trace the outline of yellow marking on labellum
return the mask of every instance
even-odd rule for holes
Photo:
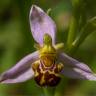
[[[38,70],[35,71],[35,76],[38,76],[40,74],[36,71]]]
[[[38,69],[37,68],[39,65],[39,61],[35,61],[32,65],[32,68],[34,71]]]
[[[34,72],[34,78],[37,84],[41,86],[55,86],[59,83],[61,78],[60,75],[61,77],[60,72],[62,71],[63,67],[64,67],[62,63],[57,64],[57,53],[58,49],[62,47],[63,46],[62,42],[61,44],[58,44],[54,47],[53,48],[52,42],[52,38],[49,36],[51,35],[45,34],[43,40],[43,45],[42,47],[38,45],[38,46],[35,47],[38,49],[39,49],[39,60],[35,62],[32,64],[32,68]]]
[[[59,72],[62,71],[62,70],[64,67],[65,66],[61,63],[59,63],[58,66],[58,70]]]
[[[45,82],[44,77],[46,76],[43,75],[40,81],[40,85],[43,85]]]

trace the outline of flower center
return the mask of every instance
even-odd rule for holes
[[[43,43],[44,43],[42,47],[40,47],[39,52],[39,60],[33,63],[35,64],[32,64],[32,68],[34,71],[34,78],[38,85],[43,86],[56,86],[59,82],[61,78],[60,75],[60,73],[63,68],[63,64],[61,63],[58,64],[57,61],[57,50],[53,47],[52,42],[52,38],[47,34],[45,34],[43,39]]]

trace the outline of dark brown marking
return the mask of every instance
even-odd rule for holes
[[[53,65],[49,67],[45,67],[43,63],[41,61],[39,65],[39,67],[38,65],[36,72],[33,72],[35,73],[34,78],[36,82],[39,86],[54,86],[58,85],[59,81],[60,83],[61,78],[59,74],[58,68],[56,64],[51,64]],[[36,75],[36,73],[37,71],[38,75]],[[43,77],[43,82],[42,80]],[[42,83],[41,84],[41,82],[42,82]]]

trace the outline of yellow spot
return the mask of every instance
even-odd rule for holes
[[[39,65],[39,61],[40,60],[36,61],[33,63],[32,63],[31,67],[32,65],[32,68],[34,71],[38,69],[37,68]]]
[[[59,74],[54,72],[54,70],[52,71],[48,71],[50,75],[51,74],[52,74],[58,77],[59,76],[61,76]]]
[[[44,76],[45,75],[43,75],[40,81],[40,83],[41,85],[45,83]]]
[[[54,47],[50,45],[44,45],[39,52],[40,52],[40,57],[45,56],[56,56],[56,51]]]
[[[49,67],[53,65],[56,58],[52,56],[42,56],[41,59],[42,60],[44,65],[47,67]]]
[[[35,73],[35,77],[40,75],[39,74],[36,69]]]
[[[54,46],[57,51],[63,48],[64,47],[64,43],[60,43],[58,44],[57,44]]]
[[[58,71],[60,72],[64,67],[65,66],[61,63],[59,63],[57,67],[58,67]]]

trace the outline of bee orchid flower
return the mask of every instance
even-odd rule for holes
[[[56,26],[54,22],[42,9],[35,5],[32,5],[30,12],[29,18],[32,35],[37,44],[35,46],[37,50],[36,52],[31,53],[18,62],[17,64],[7,71],[1,74],[0,79],[0,83],[6,83],[4,84],[13,83],[19,83],[24,82],[30,79],[34,79],[38,85],[43,86],[55,86],[60,82],[61,76],[62,75],[73,78],[89,80],[96,80],[96,76],[87,65],[75,59],[60,51],[63,45],[62,43],[58,44],[56,44]]]

